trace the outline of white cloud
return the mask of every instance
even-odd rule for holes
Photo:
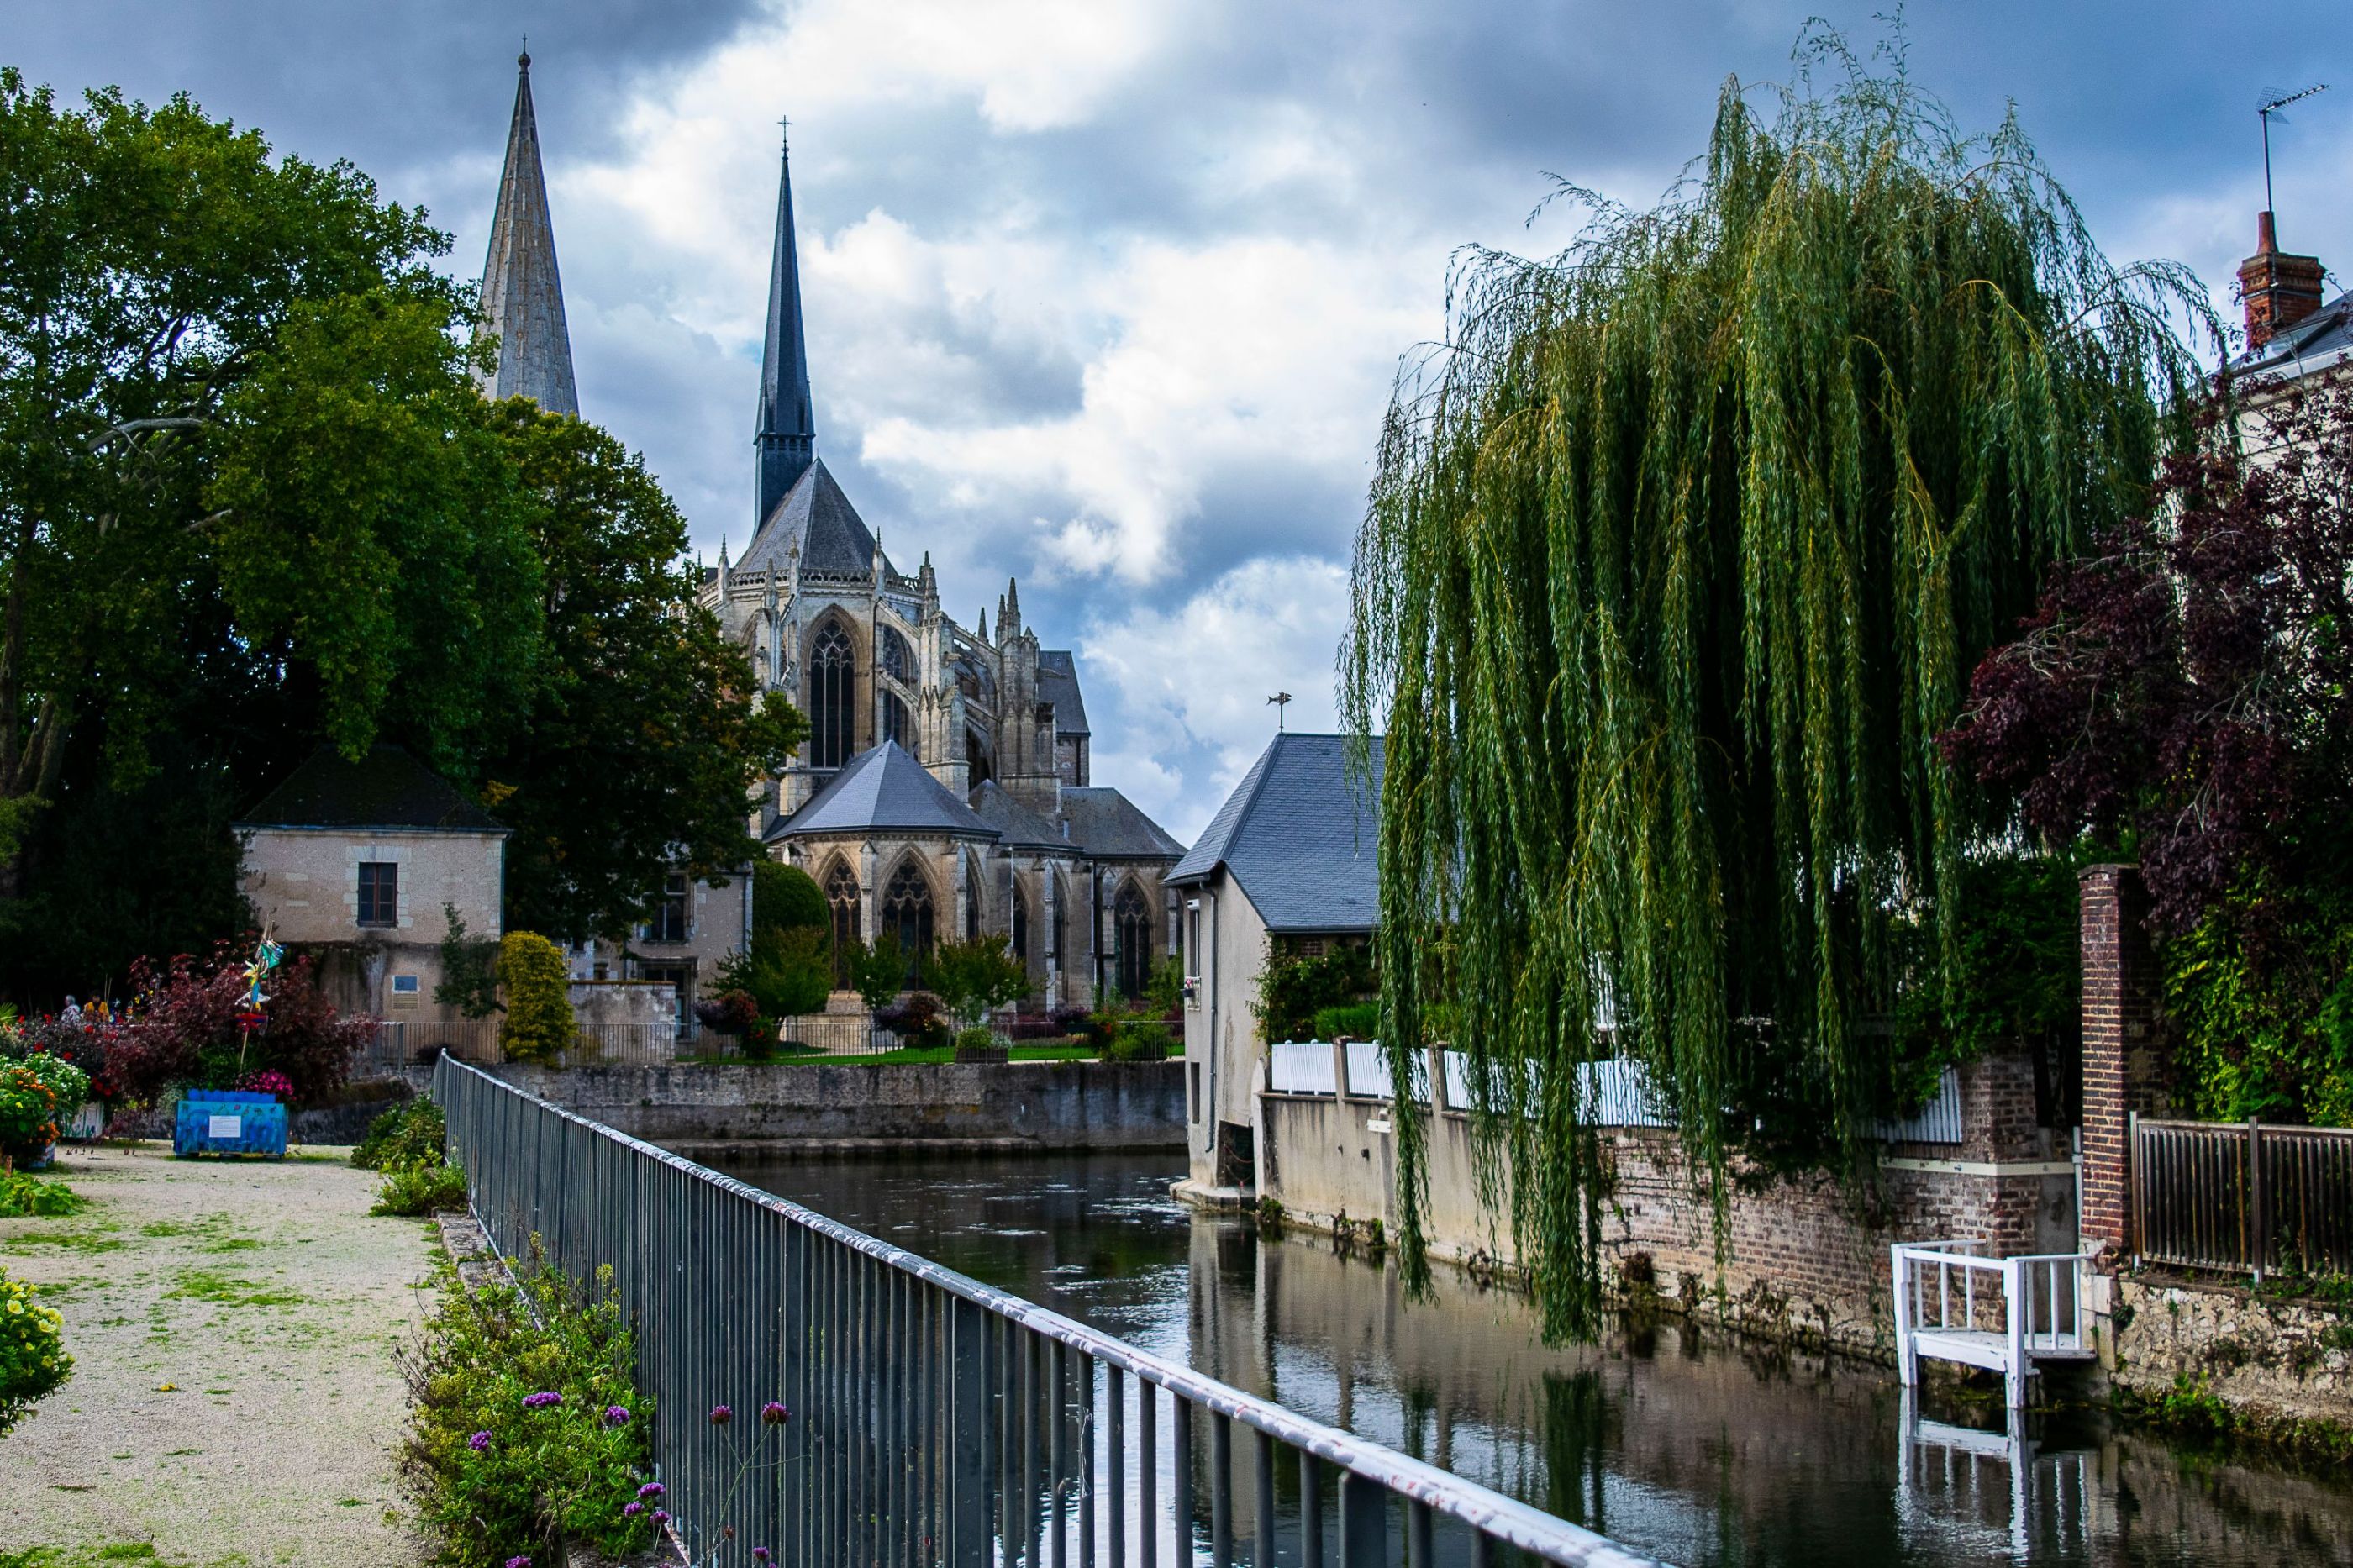
[[[1281,690],[1293,695],[1284,718],[1293,731],[1335,730],[1334,659],[1347,614],[1349,577],[1337,562],[1310,556],[1258,558],[1229,571],[1171,611],[1139,605],[1123,617],[1096,623],[1080,638],[1079,652],[1092,692],[1114,696],[1122,727],[1115,735],[1099,735],[1093,763],[1098,778],[1119,785],[1181,840],[1190,842],[1271,738],[1277,722],[1266,698]]]

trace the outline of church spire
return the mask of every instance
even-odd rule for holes
[[[517,95],[484,272],[481,300],[485,319],[481,331],[499,337],[500,348],[495,370],[477,377],[477,384],[486,397],[530,396],[548,412],[577,416],[578,404],[529,78],[530,56],[520,55]]]
[[[782,163],[755,440],[758,491],[755,528],[765,520],[814,459],[815,430],[802,317],[787,147]]]

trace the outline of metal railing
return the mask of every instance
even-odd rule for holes
[[[652,1439],[659,1477],[693,1549],[733,1568],[764,1544],[785,1564],[1068,1565],[1323,1564],[1330,1542],[1345,1568],[1388,1568],[1396,1541],[1411,1568],[1496,1561],[1498,1549],[1554,1563],[1628,1568],[1650,1563],[1605,1538],[1348,1433],[1334,1429],[542,1100],[445,1056],[433,1086],[485,1231],[511,1257],[539,1238],[549,1260],[581,1279],[606,1265],[638,1331],[639,1384],[659,1402]],[[723,1428],[702,1418],[723,1403],[748,1414],[771,1398],[789,1407],[775,1462],[747,1474]]]
[[[2129,1164],[2136,1251],[2146,1260],[2232,1272],[2353,1273],[2353,1130],[2262,1124],[2258,1121],[2227,1124],[2134,1119],[2130,1128]]]

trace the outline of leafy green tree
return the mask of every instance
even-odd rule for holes
[[[871,945],[853,939],[840,956],[839,972],[850,989],[856,991],[870,1012],[889,1005],[907,986],[908,964],[895,937],[886,931]]]
[[[740,990],[753,997],[771,1036],[774,1023],[781,1018],[822,1011],[832,990],[832,963],[825,931],[807,926],[758,925],[756,921],[751,947],[723,962],[718,972],[721,991]]]
[[[561,947],[542,934],[512,930],[501,940],[498,969],[504,995],[504,1013],[500,1030],[500,1046],[508,1058],[522,1061],[549,1062],[573,1046],[579,1033],[569,996],[569,973]]]
[[[1030,985],[1026,963],[1008,954],[1008,940],[1004,934],[982,934],[965,941],[938,942],[923,965],[923,979],[959,1025],[978,1025],[989,1011],[1029,995]]]
[[[761,856],[747,829],[747,789],[757,777],[783,767],[807,728],[789,702],[759,694],[743,653],[725,643],[715,617],[692,605],[695,590],[683,519],[639,459],[600,428],[513,399],[492,415],[522,488],[536,500],[530,531],[539,566],[543,639],[525,711],[489,746],[479,768],[486,803],[514,833],[508,848],[509,919],[571,939],[621,935],[645,914],[668,869],[681,866],[696,877],[728,872]]]
[[[1722,1194],[1732,1141],[1757,1123],[1865,1181],[1888,1074],[1883,1037],[1861,1026],[1913,982],[1894,963],[1900,928],[1925,921],[1938,933],[1929,984],[1952,973],[1958,865],[1978,822],[1936,750],[1974,660],[2028,608],[2048,563],[2142,503],[2171,403],[2204,384],[2167,312],[2212,315],[2183,268],[2112,266],[2015,121],[1973,137],[1904,75],[1879,76],[1814,30],[1777,113],[1727,82],[1706,152],[1658,208],[1637,213],[1589,195],[1597,220],[1552,263],[1474,253],[1454,280],[1446,350],[1413,366],[1392,404],[1357,551],[1341,687],[1350,727],[1386,736],[1380,795],[1382,1040],[1406,1082],[1433,1002],[1451,1002],[1485,1094],[1472,1122],[1493,1169],[1508,1162],[1512,1224],[1551,1334],[1588,1330],[1598,1307],[1603,1176],[1575,1064],[1609,1049],[1640,1058],[1673,1101],[1694,1164]],[[1420,1119],[1401,1117],[1396,1141],[1402,1262],[1419,1279],[1427,1176]]]
[[[267,518],[242,518],[236,509],[263,498],[252,486],[217,487],[224,457],[237,449],[274,454],[313,504],[332,502],[339,516],[314,522],[343,541],[398,538],[389,512],[414,519],[448,468],[404,471],[423,443],[342,441],[343,479],[329,483],[323,456],[305,449],[321,430],[385,429],[375,411],[414,391],[416,329],[445,333],[462,319],[458,291],[427,266],[446,243],[417,213],[385,204],[357,170],[276,155],[260,136],[210,120],[185,96],[152,111],[107,89],[69,109],[12,69],[0,69],[0,900],[23,891],[22,837],[58,799],[76,745],[102,746],[106,781],[129,789],[150,773],[149,742],[200,659],[292,660],[322,673],[339,738],[365,729],[383,696],[375,655],[353,660],[349,637],[305,618],[283,590],[343,603],[381,561],[320,551],[308,559],[321,581],[248,574],[241,610],[281,620],[290,633],[329,633],[320,650],[225,637],[224,530],[242,530],[248,560],[272,547]],[[434,580],[458,590],[451,603],[412,595],[399,607],[407,621],[494,622],[456,566]],[[340,364],[304,352],[327,332],[361,325],[367,310],[382,324]],[[256,394],[254,379],[268,373],[287,395]],[[452,507],[485,500],[471,491],[442,498]],[[256,427],[293,415],[292,427]]]

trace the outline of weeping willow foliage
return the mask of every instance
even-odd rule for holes
[[[1819,91],[1804,68],[1768,114],[1727,83],[1706,153],[1654,211],[1599,210],[1575,245],[1550,263],[1467,252],[1451,277],[1449,339],[1399,379],[1359,541],[1340,683],[1351,728],[1387,735],[1380,833],[1382,1030],[1400,1085],[1426,1076],[1416,1044],[1444,1029],[1470,1055],[1482,1184],[1509,1217],[1552,1334],[1587,1332],[1599,1300],[1599,1152],[1575,1064],[1620,1054],[1648,1064],[1723,1222],[1726,1158],[1762,1100],[1797,1108],[1853,1180],[1867,1181],[1885,1043],[1863,1027],[1904,985],[1943,981],[1898,970],[1899,927],[1944,932],[1926,947],[1952,963],[1951,899],[1971,825],[1935,749],[1977,658],[2028,609],[2048,562],[2136,507],[2197,366],[2171,323],[2210,313],[2182,268],[2111,267],[2014,121],[1971,137],[1902,75],[1875,76],[1832,41],[1814,56],[1844,68]],[[1403,1260],[1420,1273],[1426,1181],[1420,1122],[1396,1119]]]

